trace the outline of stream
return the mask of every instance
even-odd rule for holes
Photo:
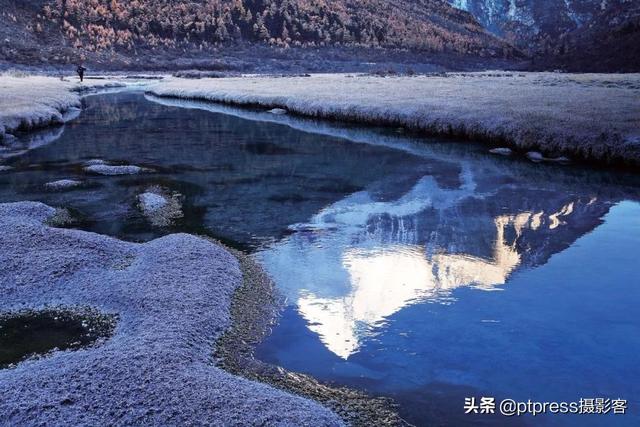
[[[396,400],[402,417],[415,425],[530,425],[640,425],[640,211],[640,175],[574,166],[546,165],[489,154],[486,145],[414,137],[399,129],[366,128],[270,114],[263,111],[151,97],[137,91],[85,96],[81,115],[63,126],[20,136],[22,147],[3,162],[14,169],[0,172],[0,202],[35,200],[68,209],[75,220],[70,226],[133,241],[147,241],[176,231],[208,235],[251,254],[267,270],[286,299],[286,307],[272,333],[256,350],[258,359],[338,385],[344,385]],[[627,399],[626,415],[552,415],[505,418],[496,414],[464,414],[465,397],[562,402],[593,398]],[[151,223],[138,207],[138,196],[153,187],[179,200],[182,214],[168,224]],[[97,159],[116,165],[140,165],[146,171],[133,175],[105,176],[87,173],[86,162]],[[55,191],[45,185],[65,178],[83,182],[79,187]]]

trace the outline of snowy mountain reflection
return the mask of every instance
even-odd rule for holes
[[[483,169],[483,176],[475,176],[469,163],[461,165],[456,188],[441,186],[433,175],[420,178],[405,194],[393,200],[379,200],[368,190],[355,193],[321,210],[307,223],[293,225],[294,234],[259,253],[259,257],[313,332],[317,333],[328,350],[345,360],[357,352],[362,343],[384,329],[385,319],[409,305],[422,302],[454,304],[450,291],[466,285],[487,291],[500,290],[516,269],[543,263],[554,253],[560,251],[586,231],[595,227],[611,205],[595,197],[567,196],[555,189],[546,191],[533,184],[525,185],[514,176],[507,180]],[[386,185],[383,179],[371,188]]]

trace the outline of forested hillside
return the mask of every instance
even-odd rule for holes
[[[237,43],[248,43],[266,45],[278,48],[338,46],[399,49],[491,57],[510,57],[514,51],[511,46],[486,32],[469,13],[453,8],[441,0],[415,0],[407,1],[383,0],[208,0],[190,1],[152,0],[53,0],[24,2],[0,0],[2,12],[0,19],[26,33],[22,37],[60,44],[65,49],[88,53],[108,52],[129,53],[139,50],[205,50]],[[0,52],[5,58],[11,54],[12,45],[5,43]]]

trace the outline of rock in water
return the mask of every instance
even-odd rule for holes
[[[140,173],[149,170],[138,166],[132,165],[125,165],[117,166],[105,164],[97,164],[95,165],[91,165],[84,168],[85,171],[102,175],[112,176],[117,175],[131,175]]]
[[[535,151],[531,151],[526,153],[527,158],[532,161],[537,163],[545,160],[544,156],[540,153]]]
[[[78,187],[84,184],[80,181],[71,179],[63,179],[60,180],[49,182],[45,184],[45,188],[56,191],[70,189]]]
[[[510,148],[502,147],[500,148],[495,148],[490,150],[489,152],[493,154],[508,156],[512,154],[512,150]]]
[[[168,203],[167,199],[161,195],[150,192],[146,192],[138,196],[139,201],[141,209],[146,213],[152,213],[156,212],[166,206]]]
[[[562,164],[566,164],[570,163],[570,159],[563,156],[554,158],[550,158],[544,157],[540,152],[531,151],[533,152],[527,152],[526,155],[530,160],[537,163],[542,162],[548,162]]]
[[[139,207],[143,214],[153,226],[164,227],[171,225],[175,219],[183,217],[181,201],[182,196],[178,193],[173,193],[159,186],[154,186],[149,188],[143,193],[138,196]]]

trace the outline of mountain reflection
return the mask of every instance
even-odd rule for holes
[[[363,343],[383,330],[386,319],[408,305],[423,302],[450,304],[456,302],[451,293],[456,288],[468,286],[487,291],[496,290],[507,283],[510,275],[518,268],[543,264],[554,253],[562,250],[585,232],[597,226],[611,204],[592,196],[580,196],[560,191],[544,191],[531,184],[524,185],[516,179],[495,179],[496,185],[487,185],[494,171],[473,173],[470,164],[461,164],[457,187],[439,185],[443,180],[433,176],[423,176],[404,194],[393,200],[378,200],[370,189],[355,193],[321,210],[307,223],[291,226],[296,233],[258,254],[272,275],[305,320],[310,330],[318,334],[327,349],[344,359],[357,352]],[[379,188],[389,176],[370,188]],[[291,266],[296,266],[296,274],[292,274]]]

